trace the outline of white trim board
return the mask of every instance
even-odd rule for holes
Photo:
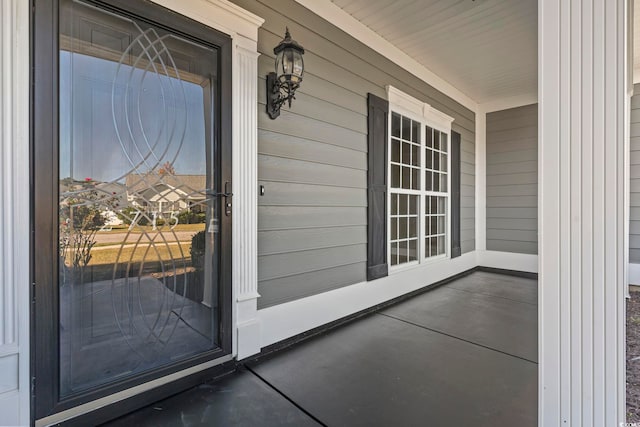
[[[536,93],[532,95],[518,95],[520,96],[507,97],[490,101],[485,103],[479,104],[479,108],[480,108],[486,113],[511,109],[528,105],[535,104],[539,101]]]
[[[496,251],[477,251],[478,266],[534,273],[538,273],[538,255],[515,253]]]
[[[640,286],[640,264],[638,263],[629,263],[628,268],[628,284],[633,285]]]
[[[30,250],[29,246],[30,234],[28,217],[30,172],[29,163],[30,130],[29,121],[30,100],[29,79],[30,7],[29,2],[18,0],[3,0],[0,4],[0,306],[0,425],[29,425],[30,421],[30,276]]]
[[[329,0],[294,0],[298,3],[366,45],[387,58],[444,94],[450,97],[472,111],[476,111],[477,102],[450,83],[402,51]]]
[[[294,301],[259,310],[258,315],[262,324],[261,346],[265,347],[385,302],[476,267],[476,255],[474,251],[453,259],[446,259],[394,272],[386,277],[368,282],[363,282]]]

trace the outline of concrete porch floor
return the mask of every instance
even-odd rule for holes
[[[405,426],[537,426],[537,281],[487,272],[475,272],[453,282],[377,312],[255,363],[214,383],[201,385],[113,421],[107,426],[277,426],[281,425],[374,426],[400,425]]]

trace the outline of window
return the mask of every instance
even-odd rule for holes
[[[449,245],[450,179],[449,139],[451,118],[412,98],[390,87],[389,92],[390,113],[389,136],[389,163],[388,167],[389,199],[388,248],[389,264],[392,268],[404,265],[419,264],[421,261],[447,257]]]

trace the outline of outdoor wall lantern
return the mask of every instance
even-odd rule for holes
[[[291,38],[288,28],[287,27],[284,39],[273,49],[276,56],[275,65],[275,71],[268,74],[266,79],[267,85],[267,113],[271,119],[277,118],[280,114],[280,108],[287,101],[290,109],[292,101],[295,97],[295,92],[299,87],[303,77],[304,69],[303,56],[304,52],[304,48]]]

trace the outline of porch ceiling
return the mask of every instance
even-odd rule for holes
[[[518,97],[537,97],[537,0],[329,0],[334,4],[424,66],[479,103],[495,102],[505,98]]]

